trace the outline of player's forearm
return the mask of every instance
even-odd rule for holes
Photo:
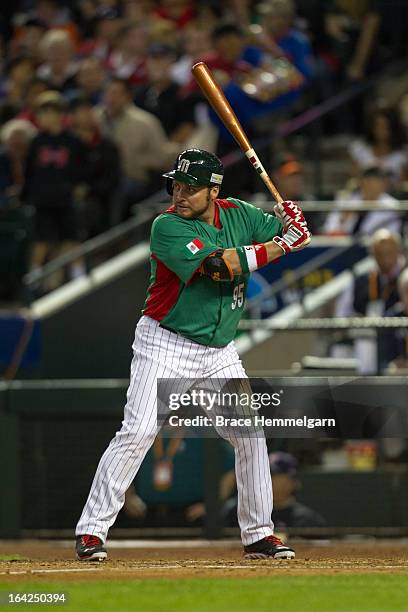
[[[236,248],[229,248],[224,251],[224,256],[234,275],[239,275],[243,273],[243,269],[240,258],[238,252]],[[282,256],[284,253],[281,247],[277,245],[274,241],[270,241],[257,246],[264,246],[266,253],[266,260],[264,264],[265,265]]]

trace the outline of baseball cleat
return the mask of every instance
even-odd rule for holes
[[[273,535],[270,535],[250,545],[244,547],[244,558],[247,559],[291,559],[295,557],[295,551],[289,547],[283,544],[279,538]]]
[[[83,535],[77,537],[76,542],[76,551],[77,559],[83,561],[104,561],[107,557],[107,552],[102,541],[99,537],[92,535]]]

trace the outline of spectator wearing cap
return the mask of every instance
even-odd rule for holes
[[[153,43],[148,50],[146,62],[147,83],[137,88],[134,95],[134,101],[137,106],[155,115],[159,120],[169,139],[175,142],[184,143],[191,135],[195,126],[193,105],[187,103],[182,98],[180,86],[173,81],[171,75],[171,70],[175,57],[175,49],[159,43]]]
[[[281,452],[274,452],[269,455],[269,460],[272,480],[273,496],[273,506],[272,519],[277,532],[293,527],[297,528],[324,527],[326,523],[325,519],[317,512],[301,503],[296,500],[296,492],[301,487],[298,478],[298,463],[295,457],[289,453]],[[236,525],[237,519],[237,498],[233,497],[228,500],[224,507],[224,512],[227,524],[231,526]]]
[[[101,6],[96,10],[94,19],[95,27],[95,34],[93,38],[87,39],[80,44],[77,50],[77,55],[81,58],[93,56],[105,63],[109,61],[110,55],[114,47],[119,32],[123,24],[122,18],[120,12],[114,7]]]
[[[12,119],[3,126],[1,132],[0,169],[0,207],[4,206],[12,198],[19,196],[24,182],[24,168],[30,143],[37,133],[37,129],[28,121],[23,119]]]
[[[75,88],[75,77],[77,69],[77,65],[74,58],[74,48],[72,42],[68,33],[62,30],[51,30],[44,35],[41,45],[44,62],[37,70],[37,75],[47,81],[49,88],[65,94]]]
[[[48,91],[38,97],[36,107],[37,120],[40,130],[31,143],[27,159],[24,184],[21,197],[24,202],[33,206],[36,212],[35,242],[33,252],[33,267],[42,266],[48,258],[73,248],[79,241],[79,229],[77,225],[74,207],[74,189],[82,181],[85,167],[85,159],[83,146],[77,137],[64,127],[65,104],[62,95],[55,91]]]
[[[139,85],[146,82],[146,71],[145,67],[146,53],[148,42],[148,34],[145,25],[137,23],[135,24],[127,24],[120,29],[115,42],[115,47],[110,56],[107,65],[110,72],[115,76],[119,78],[125,79],[133,86]]]
[[[345,210],[336,211],[329,214],[323,228],[323,233],[331,235],[370,235],[378,229],[385,227],[394,232],[400,233],[402,224],[401,215],[398,211],[398,201],[386,191],[387,180],[388,176],[380,167],[374,166],[365,170],[362,174],[359,189],[347,197],[342,196],[336,201],[344,205]],[[346,210],[349,204],[356,205],[365,203],[377,203],[383,210],[363,212],[359,213]]]
[[[128,216],[131,205],[148,196],[156,190],[158,175],[179,151],[179,145],[172,143],[168,140],[159,120],[152,114],[135,106],[132,101],[132,90],[128,82],[114,77],[106,87],[102,105],[97,110],[98,121],[103,134],[115,142],[120,152],[124,176],[122,182],[122,194],[126,203],[123,215]]]
[[[76,86],[79,91],[90,99],[94,105],[101,102],[106,79],[106,71],[100,59],[96,57],[89,57],[79,61],[78,70],[76,76]]]
[[[280,193],[284,194],[285,198],[292,201],[299,202],[307,200],[311,201],[315,199],[314,195],[306,192],[304,165],[291,153],[287,152],[281,155],[275,166],[273,177],[278,189]],[[319,229],[321,224],[321,213],[307,213],[305,214],[309,229],[315,234]]]
[[[86,159],[86,174],[84,178],[85,189],[83,199],[84,207],[82,217],[86,238],[92,237],[108,229],[113,223],[115,212],[113,208],[116,192],[120,184],[121,172],[119,152],[115,144],[110,140],[102,135],[98,126],[91,100],[84,95],[77,95],[70,101],[70,109],[73,131],[84,144]]]

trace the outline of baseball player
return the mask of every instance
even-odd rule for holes
[[[199,149],[188,149],[178,156],[173,170],[165,174],[168,191],[172,199],[171,206],[154,220],[151,233],[151,278],[142,315],[136,327],[130,380],[122,425],[101,458],[84,508],[76,528],[76,553],[79,560],[104,560],[107,555],[105,544],[108,532],[124,503],[125,495],[158,432],[157,419],[157,378],[229,379],[247,378],[233,341],[243,310],[246,287],[251,272],[282,256],[303,248],[310,242],[310,234],[301,211],[293,201],[275,205],[276,216],[268,214],[246,202],[232,198],[218,199],[224,172],[223,165],[215,155]],[[253,438],[235,437],[224,432],[224,436],[234,447],[238,502],[238,519],[246,558],[294,558],[295,552],[275,537],[272,519],[272,488],[267,448],[264,435]]]

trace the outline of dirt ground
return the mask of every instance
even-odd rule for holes
[[[36,541],[0,541],[0,558],[7,555],[11,560],[0,561],[0,583],[32,580],[34,581],[107,579],[112,580],[167,578],[174,579],[209,576],[232,576],[247,577],[267,575],[295,575],[369,573],[408,573],[408,542],[404,540],[370,541],[310,542],[304,541],[292,542],[298,556],[293,560],[250,561],[243,559],[241,547],[234,543],[215,542],[202,544],[198,547],[184,541],[161,544],[149,544],[145,547],[127,542],[121,549],[121,541],[112,542],[108,550],[109,558],[106,562],[81,563],[74,559],[72,542]],[[18,560],[23,557],[27,560]]]

